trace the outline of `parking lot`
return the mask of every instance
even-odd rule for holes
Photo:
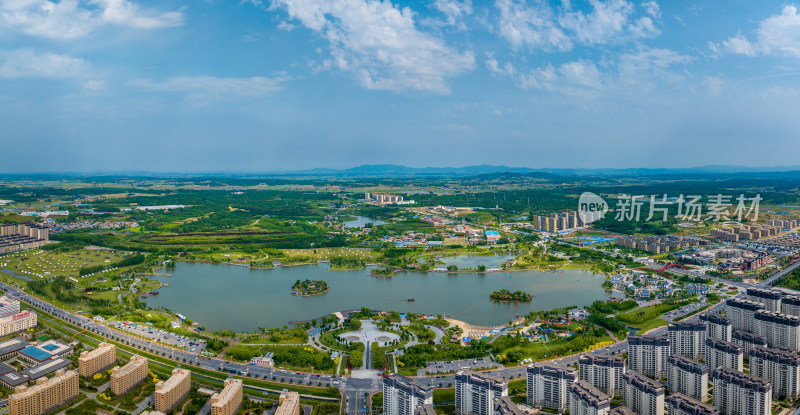
[[[489,358],[484,356],[484,358],[437,362],[429,362],[427,367],[418,371],[418,375],[430,375],[452,373],[462,370],[478,370],[494,368],[500,368],[503,366],[493,361]]]
[[[149,326],[145,324],[119,321],[109,321],[108,326],[152,340],[158,341],[171,346],[184,349],[190,352],[201,352],[205,347],[205,342],[202,340],[196,340],[188,336],[182,336]]]
[[[703,308],[707,306],[707,303],[704,301],[700,301],[702,302],[690,304],[664,314],[662,317],[664,320],[671,321],[678,319],[684,316],[698,311]]]

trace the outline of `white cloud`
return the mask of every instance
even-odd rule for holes
[[[657,2],[653,1],[648,1],[641,3],[646,12],[652,17],[657,19],[661,19],[661,13],[660,8]]]
[[[272,7],[281,7],[287,11],[290,17],[298,20],[307,28],[324,36],[330,44],[330,57],[316,66],[320,69],[336,68],[354,73],[361,84],[366,88],[396,91],[415,90],[448,93],[447,78],[466,72],[474,67],[474,56],[470,51],[460,52],[448,46],[440,39],[417,29],[414,20],[414,12],[408,8],[397,8],[388,0],[275,0]]]
[[[456,26],[461,29],[465,29],[465,26],[462,21],[463,18],[473,13],[472,0],[434,0],[433,5],[434,8],[442,13],[446,16],[446,24],[450,26]]]
[[[269,95],[283,89],[283,82],[287,79],[282,77],[278,78],[255,77],[249,78],[226,78],[207,76],[182,76],[170,78],[162,83],[144,79],[134,80],[130,84],[145,91],[152,92],[177,93],[186,95],[188,101],[196,105],[205,105],[215,101],[228,101],[245,98],[251,99]]]
[[[752,57],[756,55],[756,47],[747,39],[740,34],[727,40],[723,41],[723,49],[727,52],[735,54],[741,54]]]
[[[596,96],[614,92],[620,92],[638,94],[650,91],[660,84],[678,85],[685,79],[685,75],[678,68],[690,62],[691,58],[667,49],[645,49],[635,53],[623,54],[616,61],[606,62],[601,66],[589,61],[581,60],[569,62],[559,65],[550,64],[531,70],[518,70],[508,63],[502,64],[491,56],[486,62],[487,68],[496,76],[504,76],[514,79],[522,89],[538,89],[566,95]]]
[[[104,25],[115,25],[139,29],[155,29],[182,25],[184,18],[181,11],[159,12],[152,10],[143,10],[130,0],[62,0],[58,2],[47,0],[0,0],[0,26],[4,26],[28,35],[63,40],[73,39],[85,36]]]
[[[22,49],[8,52],[0,52],[0,77],[5,78],[68,78],[81,76],[88,70],[90,66],[85,60],[64,55],[49,53],[37,53],[29,49]]]
[[[793,5],[786,5],[779,14],[773,15],[761,21],[755,35],[755,41],[751,41],[740,33],[722,42],[725,52],[735,54],[740,54],[752,57],[761,54],[800,58],[800,14],[797,7]]]
[[[652,17],[658,14],[658,6],[655,2],[642,5],[651,17],[644,16],[634,20],[635,8],[631,2],[624,0],[589,0],[592,10],[588,13],[572,8],[570,2],[565,2],[558,10],[541,1],[528,2],[524,0],[496,0],[495,5],[500,11],[498,26],[501,34],[517,50],[521,48],[566,51],[572,50],[575,44],[592,45],[616,43],[657,35],[660,31],[655,27]]]

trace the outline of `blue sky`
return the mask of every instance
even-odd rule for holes
[[[682,167],[715,164],[760,166],[797,165],[800,129],[800,4],[768,1],[575,1],[555,2],[511,0],[478,1],[268,0],[223,1],[219,0],[0,0],[0,150],[18,156],[3,157],[0,172],[79,171],[267,171],[389,163],[413,166],[457,166],[480,164],[559,168],[630,167]]]

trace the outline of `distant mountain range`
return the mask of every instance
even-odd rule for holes
[[[544,178],[552,178],[552,176],[643,176],[671,175],[696,175],[769,173],[780,176],[800,176],[800,166],[751,167],[743,166],[714,165],[686,168],[627,168],[623,169],[605,168],[589,169],[513,167],[492,165],[479,165],[460,167],[412,167],[390,164],[381,164],[377,165],[364,165],[346,169],[329,169],[323,168],[285,172],[284,175],[335,176],[464,176],[490,175],[504,173],[510,173],[527,176],[536,176]]]

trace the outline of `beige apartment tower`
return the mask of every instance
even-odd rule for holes
[[[222,391],[213,395],[210,400],[211,406],[211,415],[235,415],[242,404],[243,396],[243,384],[242,380],[229,378],[224,383],[224,387]]]
[[[55,371],[55,375],[51,378],[41,377],[32,388],[24,385],[17,387],[15,393],[10,396],[8,400],[10,415],[39,415],[47,413],[61,407],[76,398],[79,394],[79,388],[78,373],[73,370],[67,371],[61,370]]]
[[[87,351],[81,352],[78,360],[80,376],[85,377],[93,376],[95,374],[113,367],[116,362],[116,348],[114,345],[107,343],[100,343],[97,348],[91,351]]]
[[[162,412],[167,413],[173,409],[188,395],[191,385],[191,371],[181,368],[177,368],[172,371],[171,377],[165,381],[161,381],[156,384],[155,397],[155,410]]]
[[[111,380],[111,388],[114,395],[119,396],[124,395],[131,391],[134,387],[143,381],[148,376],[148,359],[140,356],[134,356],[130,359],[129,363],[122,367],[117,366],[112,369]]]
[[[285,391],[280,394],[279,400],[279,406],[274,415],[300,415],[300,395],[296,392],[289,392]]]

